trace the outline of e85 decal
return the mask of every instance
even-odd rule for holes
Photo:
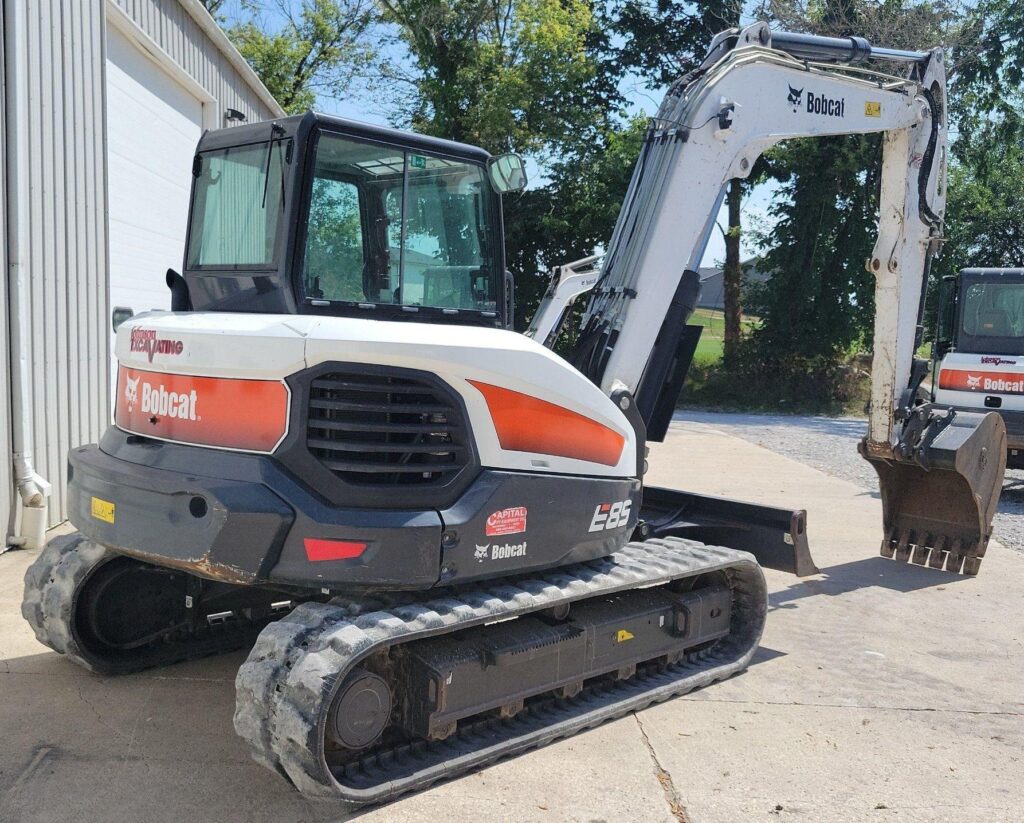
[[[595,532],[623,527],[628,524],[632,501],[628,499],[611,503],[603,503],[596,506],[588,532]]]

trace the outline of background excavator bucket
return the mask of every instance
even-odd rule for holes
[[[1006,430],[1002,418],[994,413],[984,414],[939,410],[929,405],[918,407],[904,424],[895,458],[876,452],[867,440],[861,442],[860,451],[878,472],[883,509],[884,533],[881,549],[882,556],[970,575],[977,574],[988,543],[1003,480],[1006,461]]]

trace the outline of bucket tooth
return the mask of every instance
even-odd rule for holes
[[[959,573],[963,564],[962,541],[958,540],[954,540],[952,545],[947,555],[945,569],[950,572]]]
[[[977,575],[980,569],[981,562],[981,558],[977,556],[969,556],[964,558],[963,569],[963,575],[973,576]]]
[[[909,411],[898,429],[898,438],[892,445],[863,440],[858,450],[877,470],[882,500],[885,538],[880,549],[883,556],[952,572],[977,573],[977,559],[983,556],[989,539],[1004,475],[1006,455],[1006,426],[998,414],[961,412],[925,404]]]
[[[910,541],[911,533],[908,531],[903,531],[900,535],[895,551],[895,560],[902,562],[906,562],[910,559],[911,551]]]

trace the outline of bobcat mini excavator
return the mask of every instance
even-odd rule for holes
[[[238,675],[235,726],[256,758],[307,794],[362,804],[386,800],[732,675],[747,667],[767,616],[763,565],[811,573],[803,515],[643,486],[647,441],[663,438],[695,339],[685,325],[697,297],[697,268],[727,180],[747,175],[761,151],[792,137],[880,132],[885,138],[879,238],[869,265],[878,280],[870,429],[861,451],[879,469],[885,512],[883,553],[973,574],[988,540],[1005,460],[1005,433],[999,416],[938,410],[918,394],[924,366],[914,360],[927,262],[941,242],[946,156],[943,54],[881,50],[856,37],[841,40],[777,33],[760,24],[718,35],[700,69],[674,84],[653,121],[600,271],[552,290],[529,336],[511,332],[511,286],[504,268],[500,194],[525,184],[519,159],[455,143],[310,114],[204,134],[197,151],[183,276],[169,271],[173,311],[142,314],[119,327],[116,418],[99,443],[70,451],[68,477],[74,536],[53,541],[27,572],[23,613],[42,642],[95,672],[122,673],[255,643]],[[571,365],[548,348],[572,290],[591,290]]]

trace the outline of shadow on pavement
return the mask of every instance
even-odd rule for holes
[[[787,653],[774,649],[763,646],[758,647],[750,662],[749,666],[754,666],[763,663],[769,662],[776,659],[787,656]]]
[[[782,591],[772,592],[769,596],[770,609],[795,608],[794,601],[821,595],[836,596],[863,588],[876,587],[904,593],[937,586],[954,585],[970,580],[967,576],[954,574],[908,563],[901,563],[878,556],[874,556],[821,569],[819,575],[801,580]]]

